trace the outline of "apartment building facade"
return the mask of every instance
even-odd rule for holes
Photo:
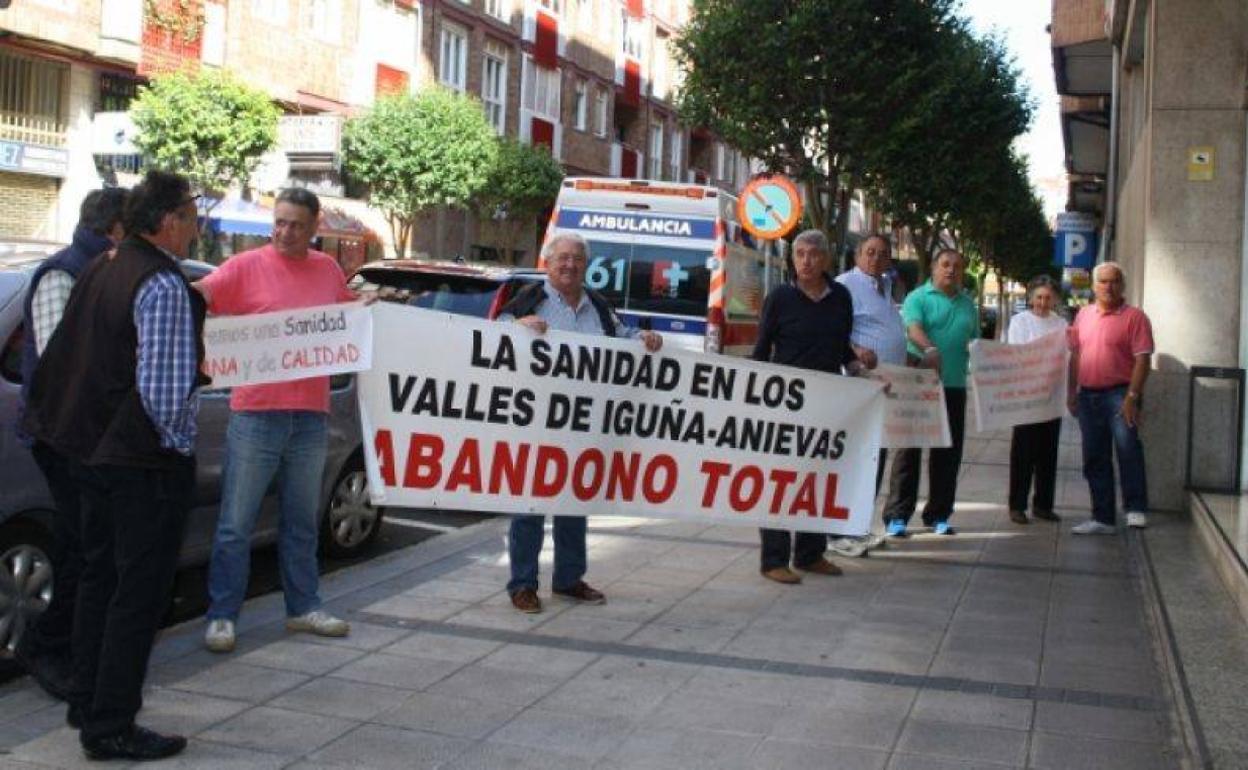
[[[367,207],[340,172],[342,123],[386,92],[442,86],[474,95],[498,134],[547,147],[570,174],[605,175],[710,183],[735,190],[749,171],[742,157],[709,134],[679,126],[672,99],[680,78],[669,45],[689,17],[690,0],[94,0],[18,0],[0,16],[0,238],[68,239],[82,195],[104,183],[129,181],[138,165],[126,110],[146,76],[174,63],[223,68],[269,95],[283,109],[277,149],[266,157],[250,183],[261,194],[292,184],[310,187],[389,238],[384,218]],[[416,228],[412,253],[437,257],[492,255],[532,264],[539,223],[499,250],[490,252],[491,223],[470,211],[432,211]]]

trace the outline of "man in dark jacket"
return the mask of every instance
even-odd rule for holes
[[[43,474],[56,506],[52,517],[53,545],[51,556],[54,583],[51,603],[32,626],[27,629],[15,651],[15,657],[50,696],[65,700],[70,689],[70,642],[77,585],[82,566],[82,547],[80,537],[80,496],[70,477],[68,461],[45,442],[35,441],[19,429],[19,439],[31,448],[32,455]],[[28,330],[23,340],[21,393],[24,404],[40,354],[46,347],[60,321],[75,281],[93,259],[116,245],[122,238],[121,220],[127,192],[119,187],[92,191],[83,200],[71,245],[44,261],[34,273],[24,306],[24,328]]]
[[[202,384],[204,303],[177,268],[196,232],[196,205],[184,177],[152,170],[132,192],[123,216],[127,236],[110,256],[94,261],[80,277],[57,331],[42,355],[32,382],[26,424],[34,436],[67,457],[84,502],[82,532],[85,560],[76,603],[73,637],[74,679],[68,721],[80,731],[81,747],[90,759],[152,760],[175,755],[187,745],[184,737],[160,735],[135,724],[150,651],[170,592],[195,480],[196,386]]]

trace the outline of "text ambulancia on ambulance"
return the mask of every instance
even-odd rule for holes
[[[590,244],[586,284],[606,297],[626,324],[663,333],[666,345],[746,356],[753,350],[763,300],[769,290],[785,279],[784,242],[759,244],[737,224],[734,196],[704,185],[603,178],[569,178],[563,182],[545,237],[546,243],[559,233],[576,232]]]

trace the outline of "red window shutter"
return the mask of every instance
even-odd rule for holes
[[[531,144],[535,146],[539,145],[543,145],[550,149],[553,154],[554,130],[554,126],[552,123],[542,119],[534,117],[532,119],[530,136]]]
[[[632,150],[624,148],[621,153],[621,177],[627,179],[637,177],[638,157],[636,152]]]
[[[627,11],[630,17],[637,18],[644,18],[644,0],[627,0]]]
[[[557,68],[558,46],[558,20],[553,16],[538,9],[536,16],[536,32],[534,50],[534,61],[537,65],[550,68]]]
[[[382,64],[378,64],[376,68],[375,93],[378,97],[402,93],[408,90],[409,76],[405,71]]]
[[[640,104],[640,63],[630,59],[625,61],[624,70],[624,81],[621,99],[625,104],[636,107]]]

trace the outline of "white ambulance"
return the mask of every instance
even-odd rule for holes
[[[627,324],[663,333],[667,346],[747,356],[753,349],[763,300],[769,290],[785,279],[784,241],[757,244],[736,221],[736,197],[704,185],[594,177],[565,179],[544,238],[547,242],[558,233],[576,232],[590,244],[586,284],[605,296]]]

